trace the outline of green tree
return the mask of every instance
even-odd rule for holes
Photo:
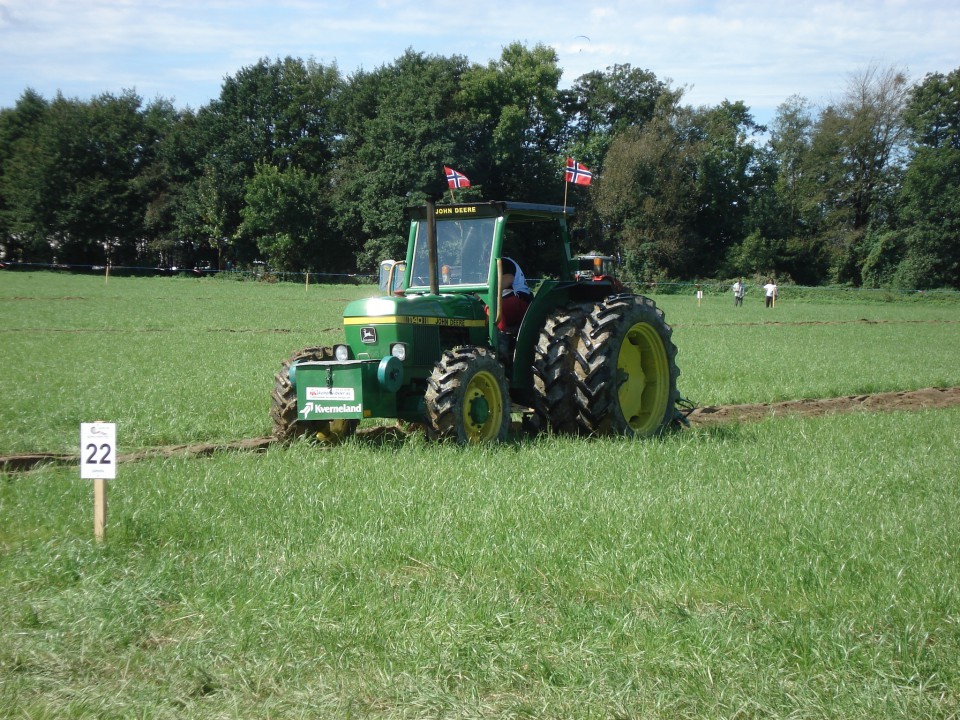
[[[338,168],[335,181],[335,213],[340,235],[357,250],[357,267],[370,269],[381,259],[402,257],[406,243],[406,231],[403,220],[403,207],[421,202],[427,197],[440,198],[446,191],[443,164],[455,165],[472,179],[475,192],[480,192],[482,183],[472,164],[465,166],[466,160],[471,157],[458,98],[461,78],[468,66],[465,58],[430,56],[408,50],[401,58],[372,72],[359,72],[351,78],[339,108],[338,118],[345,133],[338,149]]]
[[[698,161],[697,149],[685,137],[682,128],[689,126],[691,110],[663,101],[652,119],[645,126],[628,128],[614,137],[604,163],[604,174],[596,189],[596,203],[604,224],[623,252],[629,273],[645,281],[679,276],[692,261],[690,236],[697,209],[694,188],[695,169]]]
[[[262,256],[275,268],[286,271],[342,269],[349,260],[346,256],[349,248],[330,242],[322,242],[330,237],[323,209],[322,192],[319,177],[294,166],[281,171],[276,166],[264,163],[258,166],[255,175],[247,183],[240,234],[253,238]]]
[[[938,73],[929,75],[913,92],[907,114],[907,120],[913,141],[913,152],[903,185],[902,202],[902,220],[913,230],[906,235],[907,254],[899,271],[901,284],[919,288],[946,286],[960,288],[960,172],[960,67],[945,75]]]
[[[474,167],[488,197],[560,204],[564,195],[564,158],[562,146],[565,123],[558,86],[562,73],[555,50],[540,44],[528,48],[520,43],[512,43],[502,49],[500,58],[483,67],[475,66],[464,75],[461,99]],[[542,267],[556,267],[556,245],[541,234],[547,229],[532,226],[512,238],[510,250],[528,273],[538,273]]]
[[[562,72],[554,49],[538,44],[531,50],[518,42],[504,47],[499,60],[490,62],[486,67],[474,66],[463,76],[461,100],[473,166],[490,197],[521,199],[536,202],[560,202],[563,190],[561,146],[564,119],[561,111],[558,85]]]
[[[739,276],[748,275],[759,275],[776,276],[781,275],[787,248],[786,242],[781,238],[763,236],[759,231],[755,230],[748,235],[743,241],[732,248],[730,252],[730,266],[726,274]]]
[[[728,275],[754,272],[790,277],[800,283],[813,285],[822,282],[829,273],[829,258],[819,237],[820,225],[820,207],[815,199],[822,190],[811,171],[814,133],[816,120],[809,102],[800,96],[792,96],[779,106],[770,129],[770,137],[765,147],[756,156],[756,186],[746,225],[746,236],[742,247],[735,247],[731,254]]]
[[[807,171],[816,189],[810,200],[819,210],[819,239],[827,247],[832,259],[832,273],[835,280],[860,284],[867,250],[864,240],[871,223],[882,226],[890,220],[888,213],[892,196],[898,181],[907,138],[903,115],[910,89],[906,75],[893,68],[882,70],[872,66],[850,77],[844,97],[837,105],[829,107],[822,113],[815,127]]]
[[[603,220],[625,251],[631,270],[642,279],[709,276],[717,271],[733,246],[743,238],[748,214],[758,183],[758,149],[749,139],[759,130],[743,103],[725,102],[714,108],[693,109],[676,105],[673,97],[664,96],[653,119],[642,127],[629,128],[615,136],[604,164],[604,175],[597,191],[597,205]]]
[[[698,165],[696,169],[695,190],[699,203],[694,226],[696,236],[703,239],[702,247],[698,249],[696,265],[693,269],[693,275],[708,276],[715,273],[732,247],[742,240],[745,235],[748,215],[758,196],[765,177],[761,171],[762,155],[752,138],[767,129],[756,123],[745,104],[740,101],[725,101],[713,108],[702,109],[695,114],[691,141],[700,147]]]
[[[195,258],[190,221],[192,214],[189,191],[196,178],[208,149],[208,145],[197,131],[197,116],[189,109],[181,111],[174,108],[171,102],[160,99],[149,104],[144,112],[146,161],[136,181],[145,198],[144,225],[147,240],[146,249],[151,260],[164,267],[193,265]]]
[[[38,201],[34,196],[39,187],[25,184],[28,179],[35,180],[35,176],[31,173],[33,159],[36,155],[40,129],[46,117],[49,105],[37,92],[28,89],[19,98],[14,108],[0,110],[0,248],[4,259],[21,261],[48,260],[50,252],[45,236],[31,220],[29,208],[37,206]]]
[[[811,150],[814,125],[813,111],[808,101],[801,96],[793,96],[778,107],[777,114],[771,126],[769,145],[777,170],[775,185],[778,198],[784,214],[785,231],[788,236],[803,235],[808,224],[805,204],[809,189],[806,168]]]
[[[876,284],[890,283],[896,286],[921,289],[945,286],[960,288],[960,155],[960,67],[946,75],[938,73],[929,75],[913,89],[905,116],[912,140],[910,160],[899,193],[899,215],[893,228],[874,236],[867,265],[868,279]]]
[[[20,144],[16,157],[4,174],[14,231],[34,239],[33,246],[39,251],[44,243],[49,247],[51,256],[64,263],[128,263],[136,260],[144,237],[142,220],[144,201],[135,181],[145,162],[145,137],[139,97],[130,90],[118,96],[104,94],[86,102],[58,97],[49,105],[28,141]]]
[[[600,168],[614,136],[630,127],[641,127],[653,118],[658,101],[665,95],[672,104],[678,103],[684,91],[671,89],[668,83],[658,80],[653,72],[632,67],[628,64],[617,64],[600,71],[592,71],[577,78],[569,90],[561,92],[561,102],[566,121],[564,144],[568,152],[592,168]]]
[[[317,176],[324,185],[331,181],[335,146],[339,131],[335,123],[334,110],[343,83],[336,68],[288,57],[283,60],[269,61],[264,59],[226,79],[218,99],[199,112],[192,128],[193,138],[206,146],[206,152],[178,206],[177,225],[194,243],[207,247],[206,252],[225,252],[230,259],[243,263],[253,261],[258,255],[256,244],[239,232],[249,179],[255,176],[258,165],[267,163],[281,170],[296,167]]]
[[[198,165],[201,174],[184,187],[182,201],[177,214],[177,227],[182,234],[178,255],[180,265],[189,267],[205,262],[210,255],[215,253],[219,267],[225,267],[226,263],[236,261],[243,263],[253,262],[258,256],[255,244],[245,243],[236,235],[238,229],[230,212],[233,205],[233,183],[236,179],[232,172],[237,168],[225,158],[207,155]]]
[[[603,176],[605,159],[615,136],[630,128],[641,127],[653,118],[658,103],[677,104],[684,91],[671,89],[668,83],[658,80],[653,72],[632,67],[628,64],[618,64],[601,71],[592,71],[576,79],[570,89],[560,92],[561,106],[565,121],[562,142],[563,151],[561,157],[574,157],[592,170],[598,178]],[[618,251],[614,239],[604,232],[603,220],[596,207],[595,192],[577,191],[574,201],[577,211],[573,241],[577,251],[599,250],[609,253]]]

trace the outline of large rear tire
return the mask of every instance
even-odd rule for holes
[[[436,365],[428,381],[428,387],[425,397],[428,433],[432,439],[452,438],[460,443],[501,442],[506,440],[510,425],[511,402],[505,372],[492,351],[482,347],[464,346],[445,351]]]
[[[359,422],[354,419],[302,421],[297,416],[297,395],[295,387],[290,383],[289,376],[290,367],[297,362],[316,360],[334,360],[332,348],[316,346],[303,349],[295,353],[287,360],[282,363],[280,372],[275,375],[275,381],[272,397],[271,417],[273,424],[273,434],[279,441],[288,441],[304,435],[324,444],[334,444],[354,434]]]
[[[672,330],[653,301],[642,296],[616,295],[596,304],[586,320],[578,342],[576,360],[577,389],[575,394],[581,425],[586,432],[596,435],[618,434],[630,436],[645,437],[662,433],[679,417],[676,408],[679,370],[676,364],[676,348],[671,339]]]
[[[575,399],[575,361],[578,339],[592,306],[588,304],[574,304],[557,310],[548,316],[535,345],[533,371],[534,407],[539,427],[558,433],[578,433],[580,429],[578,418],[578,409]]]

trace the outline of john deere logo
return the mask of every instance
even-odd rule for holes
[[[375,344],[377,341],[377,333],[375,327],[361,327],[361,342],[365,344]]]

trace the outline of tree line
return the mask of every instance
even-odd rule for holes
[[[402,257],[406,242],[403,207],[449,196],[442,166],[452,166],[470,177],[472,187],[457,191],[457,200],[504,199],[557,204],[563,202],[565,158],[573,156],[595,173],[592,186],[571,188],[569,203],[577,207],[573,236],[576,251],[598,250],[619,255],[630,278],[646,281],[767,275],[811,285],[827,283],[915,288],[960,287],[960,68],[912,83],[902,71],[871,66],[851,76],[842,97],[822,109],[795,95],[782,104],[769,127],[760,126],[742,101],[695,107],[683,103],[683,93],[649,71],[622,64],[587,73],[562,90],[557,54],[548,46],[513,43],[487,65],[409,50],[392,63],[344,77],[336,66],[294,58],[264,59],[225,79],[218,98],[198,109],[179,109],[162,97],[146,103],[132,90],[81,100],[57,96],[50,101],[28,88],[13,107],[0,110],[0,258],[7,261],[192,267],[198,265],[243,267],[261,259],[280,271],[369,272],[380,258]],[[536,252],[524,262],[536,273]]]

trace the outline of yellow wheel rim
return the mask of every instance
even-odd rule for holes
[[[660,425],[666,413],[670,388],[669,365],[664,343],[655,328],[646,322],[641,322],[632,326],[626,333],[618,355],[617,367],[618,397],[621,411],[629,427],[636,433],[642,435],[653,433]]]
[[[468,382],[464,397],[463,409],[464,429],[469,442],[490,441],[496,439],[500,433],[504,407],[504,399],[499,385],[495,376],[488,371],[479,371]]]

